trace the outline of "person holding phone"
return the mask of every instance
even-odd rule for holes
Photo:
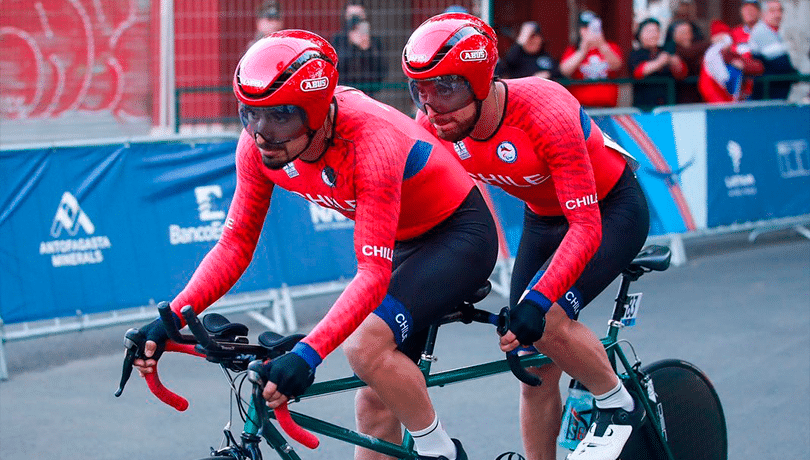
[[[560,65],[560,72],[567,78],[578,80],[600,80],[617,78],[623,65],[622,53],[618,45],[605,39],[603,32],[601,19],[594,13],[586,10],[580,13],[578,17],[579,27],[577,41],[565,50]],[[618,102],[618,85],[609,83],[596,83],[569,85],[568,89],[584,107],[615,107]]]
[[[350,0],[345,4],[343,30],[334,36],[332,42],[339,57],[340,84],[354,87],[372,96],[380,89],[381,84],[387,73],[387,64],[384,58],[384,49],[381,39],[371,34],[371,29],[364,3],[360,0]]]
[[[559,77],[559,63],[545,50],[545,40],[539,23],[532,21],[526,21],[521,26],[518,36],[503,58],[499,62],[500,69],[495,71],[510,78],[521,78],[531,76],[536,76],[548,79]]]

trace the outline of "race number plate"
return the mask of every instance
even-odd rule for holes
[[[626,326],[632,326],[636,323],[636,319],[640,304],[642,293],[628,294],[628,304],[627,304],[624,316],[621,319],[621,323]]]

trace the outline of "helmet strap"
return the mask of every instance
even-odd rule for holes
[[[302,154],[308,151],[312,145],[315,138],[319,131],[323,130],[323,139],[318,142],[323,144],[321,146],[316,144],[315,148],[319,150],[318,155],[307,156],[307,159],[301,158],[302,161],[310,163],[316,162],[325,154],[329,147],[333,145],[333,140],[335,132],[333,118],[337,109],[333,99],[328,113],[321,128],[317,130],[308,129],[308,142]]]
[[[495,81],[492,82],[494,93],[495,110],[494,112],[496,119],[496,123],[495,123],[491,133],[485,133],[487,138],[480,139],[472,137],[471,133],[478,127],[479,122],[489,122],[486,120],[481,120],[481,116],[483,113],[484,100],[480,100],[476,99],[476,114],[475,121],[469,135],[472,140],[477,141],[486,141],[494,135],[501,123],[502,111],[498,92],[498,88]]]

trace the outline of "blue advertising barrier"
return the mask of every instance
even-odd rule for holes
[[[650,223],[650,236],[684,232],[697,229],[692,213],[685,199],[683,187],[679,175],[680,169],[670,113],[654,114],[617,115],[593,118],[604,132],[628,151],[640,163],[636,173],[648,199],[651,216]]]
[[[777,106],[757,111],[741,109],[709,110],[706,115],[707,135],[707,186],[708,226],[713,227],[751,221],[795,216],[810,213],[810,106]]]
[[[75,315],[77,311],[87,314],[144,305],[151,299],[170,300],[187,282],[197,265],[218,239],[235,186],[234,141],[189,144],[180,142],[91,146],[0,151],[0,166],[4,179],[0,184],[0,317],[6,324]],[[337,213],[308,205],[303,199],[276,188],[270,212],[251,266],[230,292],[245,292],[277,287],[285,283],[303,284],[352,276],[356,265],[351,244],[334,244],[334,240],[351,241],[352,223]]]
[[[663,107],[651,113],[601,113],[593,117],[602,130],[635,157],[639,164],[636,173],[648,199],[651,215],[650,236],[673,236],[673,246],[681,235],[699,235],[709,230],[739,224],[810,215],[810,106],[780,105],[751,105],[739,104],[734,106],[709,106]],[[494,208],[512,254],[516,251],[522,228],[522,203],[494,187],[488,187]]]
[[[180,291],[219,236],[235,186],[234,161],[235,139],[194,143],[170,141],[0,151],[0,254],[0,318],[7,324],[122,309],[147,304],[150,299],[169,300]],[[737,109],[697,107],[684,111],[647,114],[618,114],[594,117],[605,132],[627,149],[641,163],[637,173],[648,199],[652,214],[651,236],[693,234],[719,226],[810,214],[810,106],[745,107]],[[353,225],[347,218],[277,188],[252,264],[230,293],[251,292],[287,285],[298,286],[353,277],[356,267],[352,241]],[[523,206],[520,201],[488,185],[488,195],[503,232],[506,249],[514,256],[522,230]]]

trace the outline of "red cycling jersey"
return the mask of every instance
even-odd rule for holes
[[[554,302],[572,286],[596,251],[601,241],[601,225],[598,199],[605,196],[615,184],[625,168],[626,160],[618,151],[605,146],[605,138],[596,124],[582,109],[580,103],[562,86],[552,81],[534,77],[502,81],[507,89],[504,119],[495,134],[487,140],[474,140],[469,137],[454,145],[458,158],[473,179],[504,189],[508,193],[523,200],[532,211],[541,216],[564,215],[569,224],[569,229],[545,273],[533,288]],[[432,132],[436,132],[425,115],[421,111],[417,119]]]
[[[280,170],[270,170],[262,165],[260,153],[249,135],[243,131],[236,150],[237,185],[220,240],[206,256],[183,291],[170,303],[177,314],[184,305],[191,305],[198,313],[228,291],[248,266],[258,241],[269,206],[273,187],[277,185],[322,206],[332,208],[355,221],[354,244],[359,271],[327,314],[304,340],[323,358],[340,345],[381,302],[387,290],[391,272],[394,242],[421,235],[451,215],[467,196],[474,185],[448,149],[410,118],[394,109],[376,101],[356,90],[339,87],[334,95],[337,105],[333,142],[321,158],[311,163],[297,159]]]

